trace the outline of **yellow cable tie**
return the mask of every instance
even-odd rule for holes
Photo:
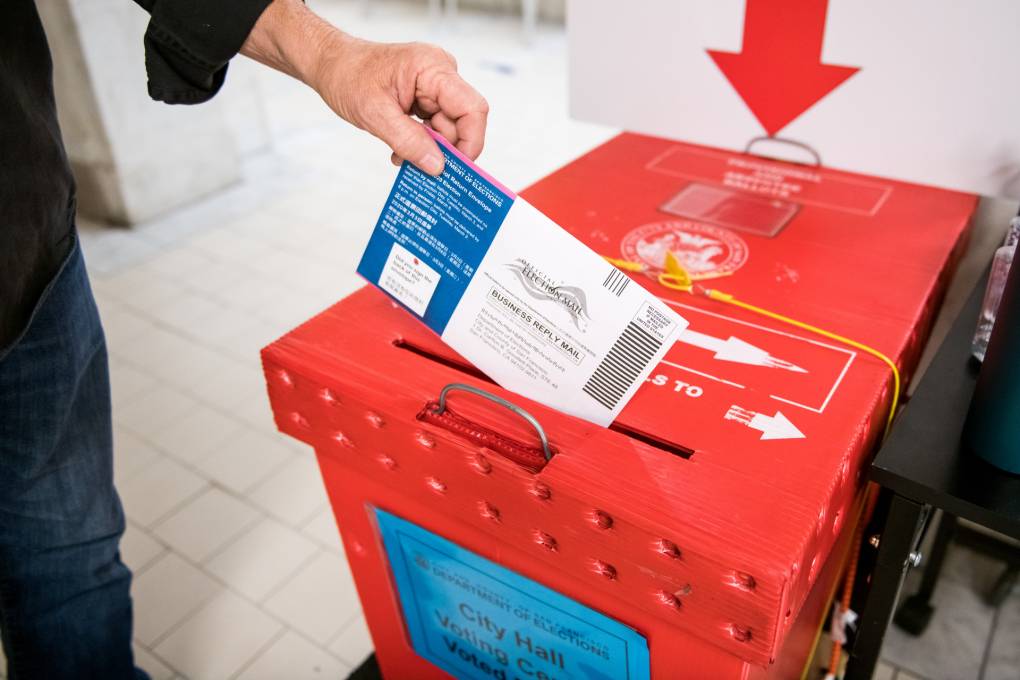
[[[901,386],[900,374],[896,365],[890,358],[880,351],[869,346],[846,337],[745,302],[736,299],[731,295],[713,290],[706,290],[708,297],[782,322],[837,341],[865,352],[883,361],[891,369],[893,380],[893,394],[884,432],[883,439],[888,436],[898,404]]]
[[[603,256],[603,259],[621,270],[635,272],[641,272],[645,270],[645,265],[627,260],[612,258]]]

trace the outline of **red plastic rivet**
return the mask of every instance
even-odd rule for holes
[[[352,540],[349,544],[353,553],[359,557],[364,557],[367,552],[362,543],[356,540]]]
[[[433,491],[438,494],[445,494],[447,491],[447,485],[440,480],[434,477],[428,477],[425,481],[427,486]]]
[[[809,570],[809,578],[813,581],[821,564],[817,555],[812,558],[811,564]]]
[[[341,431],[336,431],[332,436],[333,440],[342,446],[349,448],[353,448],[354,444],[352,440],[348,437]]]
[[[380,429],[385,426],[385,420],[379,414],[372,411],[368,411],[365,415],[365,419],[373,428]]]
[[[671,541],[664,539],[659,539],[655,545],[655,550],[663,556],[672,559],[681,559],[682,553],[676,544]]]
[[[607,530],[613,527],[614,521],[612,517],[606,512],[599,510],[594,510],[591,514],[589,518],[593,525],[599,529],[603,530]]]
[[[555,538],[546,532],[539,530],[535,530],[534,535],[534,539],[537,544],[551,551],[557,551],[558,547],[558,544]]]
[[[431,436],[426,433],[422,431],[418,431],[415,435],[415,439],[418,444],[426,448],[430,449],[435,448],[435,440]]]
[[[595,559],[592,564],[592,568],[595,573],[609,580],[616,580],[617,576],[617,571],[614,566],[601,560]]]
[[[678,612],[682,607],[680,599],[673,594],[666,591],[661,590],[656,592],[656,599],[662,604]]]
[[[390,456],[386,454],[380,454],[377,458],[378,462],[386,469],[392,472],[397,470],[398,464],[396,460]]]
[[[471,465],[478,473],[486,475],[492,473],[492,464],[483,454],[475,454],[471,459]]]
[[[309,429],[310,426],[308,420],[300,413],[295,411],[295,412],[290,413],[289,417],[292,423],[303,429]]]
[[[336,393],[328,388],[324,388],[319,391],[319,398],[329,406],[337,406],[341,403]]]
[[[279,369],[276,373],[277,378],[279,383],[284,386],[290,388],[294,387],[294,383],[293,379],[289,373],[285,370]]]
[[[531,487],[529,491],[535,498],[541,501],[547,501],[551,499],[551,489],[546,485],[540,482],[536,482]]]
[[[501,518],[501,514],[498,508],[492,504],[486,501],[481,501],[479,504],[479,509],[481,516],[495,522],[499,522]]]
[[[752,638],[752,632],[750,628],[745,627],[735,624],[730,624],[728,627],[728,631],[733,639],[739,642],[749,642]]]
[[[833,521],[832,530],[833,534],[838,535],[842,522],[842,516],[840,511],[837,511],[834,516]]]
[[[753,592],[756,587],[756,579],[751,575],[747,573],[738,571],[734,571],[729,573],[726,580],[728,584],[740,590],[747,592]]]
[[[791,564],[790,571],[792,576],[796,576],[799,572],[800,568],[799,562],[795,562]]]

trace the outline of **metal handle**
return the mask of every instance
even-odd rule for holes
[[[505,407],[528,421],[536,430],[540,439],[546,461],[550,461],[552,456],[547,437],[542,427],[536,418],[522,408],[498,396],[471,385],[459,383],[452,383],[445,386],[441,391],[435,415],[441,415],[445,412],[447,395],[451,391],[457,389],[468,392],[487,399]]]
[[[819,167],[822,165],[820,154],[813,148],[807,144],[798,141],[785,138],[766,136],[758,136],[751,139],[745,147],[744,153],[777,160],[785,160],[769,156],[762,156],[762,154],[754,154],[752,148],[756,143],[768,141],[793,146],[807,152],[814,159],[814,166]],[[796,162],[794,161],[785,161],[788,162]]]

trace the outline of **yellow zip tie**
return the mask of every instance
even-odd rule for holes
[[[894,362],[881,352],[869,346],[846,337],[797,320],[778,313],[737,300],[733,295],[710,289],[705,289],[705,294],[711,299],[722,302],[765,316],[837,341],[872,355],[884,362],[890,369],[892,373],[894,390],[888,416],[886,422],[883,439],[888,436],[897,407],[900,391],[900,375],[897,367]]]
[[[710,299],[737,307],[799,328],[848,345],[878,358],[888,366],[892,372],[894,389],[882,439],[888,436],[898,406],[901,384],[900,374],[895,363],[880,351],[869,346],[846,337],[769,310],[738,300],[732,295],[717,290],[702,288],[703,293]],[[692,294],[696,294],[693,280],[672,253],[667,251],[665,262],[665,271],[658,274],[657,281],[665,287]],[[634,272],[646,272],[646,267],[642,264],[624,260],[605,258],[609,262],[622,269]]]

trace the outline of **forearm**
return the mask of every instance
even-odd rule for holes
[[[242,54],[276,70],[280,71],[314,87],[320,67],[321,55],[334,53],[349,37],[311,11],[301,0],[273,0],[260,17],[240,50]]]

